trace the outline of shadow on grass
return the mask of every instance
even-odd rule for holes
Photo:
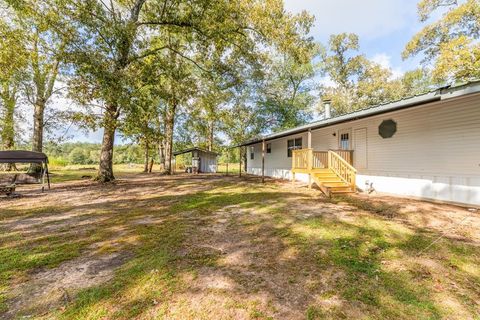
[[[310,319],[327,317],[334,318],[351,316],[357,312],[362,316],[377,318],[442,318],[442,311],[434,300],[428,283],[418,282],[411,270],[392,271],[384,267],[383,261],[390,259],[398,252],[406,256],[413,256],[437,235],[416,233],[392,237],[391,230],[364,224],[328,219],[321,215],[309,219],[295,213],[290,204],[299,201],[311,201],[311,197],[302,193],[286,192],[267,186],[233,180],[237,185],[221,180],[209,190],[186,194],[153,196],[147,199],[131,200],[109,200],[102,202],[102,216],[108,217],[92,226],[92,231],[77,238],[70,237],[41,240],[42,247],[34,243],[16,248],[17,238],[5,239],[0,250],[13,250],[18,250],[17,256],[24,255],[0,270],[0,281],[8,282],[19,265],[25,265],[24,271],[46,266],[51,267],[82,253],[92,244],[115,236],[114,230],[120,227],[128,231],[128,237],[136,236],[136,243],[121,249],[133,252],[133,258],[118,270],[114,279],[106,284],[80,291],[73,302],[63,311],[57,311],[55,316],[66,319],[77,318],[87,319],[148,317],[150,312],[162,313],[162,308],[167,308],[173,296],[180,293],[210,293],[209,288],[192,288],[181,277],[186,273],[197,273],[207,269],[217,274],[225,275],[234,282],[234,287],[223,289],[225,294],[237,297],[250,297],[262,291],[272,303],[304,314]],[[205,230],[218,223],[217,211],[231,207],[251,209],[231,216],[225,233],[232,237],[228,247],[230,253],[250,251],[255,259],[244,266],[222,264],[223,254],[201,246],[208,243],[215,235]],[[156,188],[173,183],[172,191],[179,187],[196,187],[196,183],[170,178],[152,187]],[[319,297],[328,299],[338,295],[342,302],[330,309],[317,305]],[[94,212],[99,204],[79,204],[74,210]],[[146,217],[163,218],[159,223],[137,224],[138,220]],[[45,259],[32,264],[25,263],[42,251]],[[296,247],[300,252],[284,260],[284,252]],[[127,191],[139,186],[127,184],[112,187]],[[252,309],[252,314],[261,317],[270,311]],[[194,253],[183,254],[186,246],[196,245]],[[432,246],[432,251],[438,250],[443,243]],[[72,216],[71,224],[78,222]]]

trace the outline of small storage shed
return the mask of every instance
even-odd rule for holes
[[[192,173],[217,173],[217,159],[218,153],[211,151],[206,150],[196,147],[193,148],[191,148],[179,151],[174,152],[173,154],[175,158],[179,155],[191,153],[191,163]],[[187,163],[187,170],[189,165]]]

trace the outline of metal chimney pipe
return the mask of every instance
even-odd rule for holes
[[[324,118],[327,119],[331,118],[331,100],[329,99],[325,99],[323,100],[324,110]]]

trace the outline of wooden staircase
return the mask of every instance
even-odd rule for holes
[[[335,194],[339,194],[352,193],[356,192],[356,169],[349,163],[338,153],[332,150],[326,151],[314,151],[310,149],[293,150],[292,168],[293,180],[295,182],[295,173],[307,173],[309,176],[309,188],[314,181],[322,192],[329,197]]]
[[[325,195],[330,196],[337,194],[355,193],[355,188],[348,183],[344,181],[331,169],[326,168],[324,169],[317,170],[311,174],[311,177],[320,189]]]

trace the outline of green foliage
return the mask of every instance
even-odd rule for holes
[[[96,165],[98,164],[101,145],[99,144],[76,142],[78,143],[65,143],[59,144],[47,143],[45,146],[45,152],[49,155],[50,166],[82,165]],[[143,163],[143,151],[140,145],[133,144],[127,144],[115,146],[115,152],[114,163],[118,164]]]
[[[478,41],[480,34],[480,2],[476,0],[457,1],[445,0],[422,0],[418,5],[418,11],[421,22],[426,22],[434,13],[443,12],[441,18],[427,25],[410,40],[402,54],[404,59],[423,53],[425,65],[433,67],[432,75],[435,82],[453,82],[473,80],[480,77],[480,45]]]
[[[21,82],[26,78],[27,54],[27,50],[24,43],[25,35],[23,30],[10,25],[4,21],[0,20],[0,37],[2,40],[0,43],[0,132],[0,140],[3,149],[14,149],[15,138],[17,138],[15,121],[17,102],[20,96]]]
[[[305,123],[312,119],[313,107],[316,100],[315,92],[317,85],[314,80],[320,70],[320,65],[315,62],[320,55],[322,48],[318,45],[312,45],[308,43],[303,45],[307,47],[302,50],[305,56],[305,60],[301,61],[296,60],[289,56],[284,55],[278,56],[273,56],[267,64],[268,68],[262,82],[256,103],[260,106],[259,115],[264,127],[273,131],[277,131],[291,128]]]
[[[86,164],[87,162],[88,156],[86,151],[79,147],[76,147],[69,153],[68,157],[71,164]]]
[[[323,85],[321,91],[323,98],[331,99],[334,115],[344,114],[361,109],[397,100],[428,91],[432,83],[430,74],[424,68],[407,72],[403,76],[395,78],[391,70],[369,60],[363,54],[359,54],[358,35],[343,33],[331,36],[329,43],[329,50],[323,56],[325,72],[333,82],[333,85]]]

